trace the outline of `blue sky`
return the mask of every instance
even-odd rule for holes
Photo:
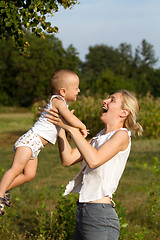
[[[61,7],[57,13],[55,13],[55,17],[49,18],[53,25],[58,26],[60,32],[56,35],[62,42],[65,49],[71,44],[78,50],[80,59],[84,60],[85,56],[88,52],[88,47],[98,44],[104,44],[108,46],[118,47],[120,43],[125,42],[132,45],[133,52],[137,46],[141,44],[142,38],[154,46],[155,54],[159,61],[156,67],[160,67],[160,0],[91,0],[79,0],[81,4],[77,4],[71,9],[65,10]]]

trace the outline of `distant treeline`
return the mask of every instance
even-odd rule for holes
[[[30,106],[35,102],[44,99],[46,101],[51,94],[49,85],[50,77],[55,70],[65,68],[75,71],[80,76],[80,87],[82,95],[93,96],[96,94],[102,95],[105,93],[111,93],[119,89],[127,89],[136,93],[139,95],[146,95],[149,91],[152,96],[156,97],[160,97],[160,68],[155,70],[154,66],[157,61],[155,57],[153,46],[143,39],[141,43],[133,52],[132,45],[125,43],[121,43],[117,49],[106,45],[100,45],[90,46],[84,62],[80,60],[78,51],[71,45],[66,49],[64,49],[62,42],[53,35],[51,36],[47,35],[45,39],[41,39],[36,37],[31,34],[27,33],[27,38],[31,44],[30,49],[30,55],[27,57],[20,55],[18,51],[13,47],[11,42],[0,40],[0,104],[8,106],[22,106],[26,107]]]

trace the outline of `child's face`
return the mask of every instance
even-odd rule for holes
[[[68,77],[67,86],[66,84],[65,93],[65,97],[64,97],[66,101],[76,101],[77,96],[80,91],[79,86],[79,79],[77,75],[72,75]]]

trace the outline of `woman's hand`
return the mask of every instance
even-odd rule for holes
[[[56,125],[57,125],[67,131],[72,130],[70,129],[75,127],[70,126],[60,114],[58,114],[58,110],[55,108],[53,106],[51,110],[46,110],[46,112],[50,113],[45,115],[48,119],[48,121]],[[84,130],[80,130],[80,131],[84,138],[86,138],[89,133],[89,130],[85,129]],[[72,114],[74,111],[75,110],[71,110]]]
[[[47,117],[48,121],[56,125],[57,125],[62,128],[68,131],[69,131],[69,129],[71,126],[66,123],[66,122],[62,116],[58,114],[58,110],[55,108],[53,106],[51,110],[48,110],[47,108],[46,112],[50,113],[45,115]]]

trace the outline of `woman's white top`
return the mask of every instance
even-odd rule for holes
[[[112,195],[116,190],[123,172],[130,152],[131,146],[131,132],[124,128],[119,129],[123,130],[128,132],[129,138],[129,144],[126,150],[118,152],[115,156],[102,165],[96,168],[92,169],[89,167],[87,163],[83,160],[82,166],[80,171],[76,177],[71,181],[69,183],[66,187],[66,189],[64,195],[66,195],[70,193],[70,192],[79,193],[79,202],[85,202],[94,201],[102,198],[106,196],[109,196],[112,200]],[[111,138],[111,136],[117,131],[110,132],[106,134],[102,134],[104,133],[104,129],[98,133],[93,139],[92,143],[91,144],[93,147],[97,149],[107,141]]]
[[[48,121],[45,115],[46,114],[50,114],[45,111],[48,109],[50,110],[52,107],[52,102],[51,102],[53,98],[57,98],[62,99],[66,104],[68,108],[68,103],[66,103],[66,102],[62,96],[58,95],[52,95],[49,102],[45,108],[41,115],[35,123],[32,128],[31,128],[33,132],[34,132],[51,143],[54,144],[55,144],[56,141],[60,130],[61,129],[60,127],[53,124]]]

